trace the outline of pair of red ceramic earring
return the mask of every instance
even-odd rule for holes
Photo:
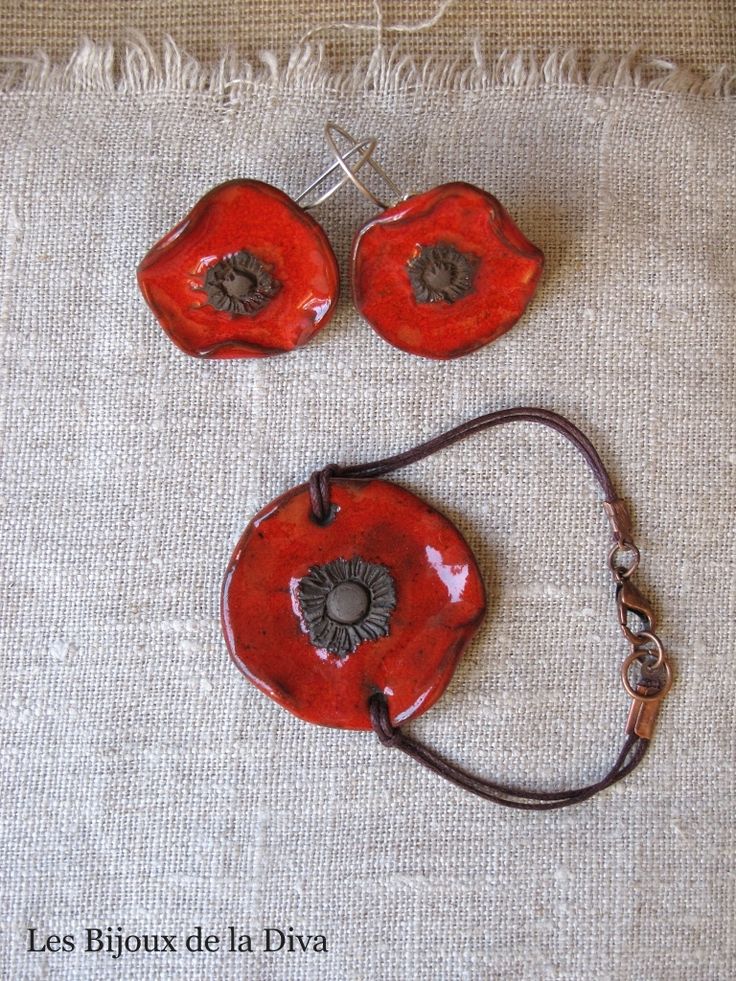
[[[502,335],[520,318],[533,295],[543,266],[543,253],[524,236],[500,202],[488,192],[463,182],[444,184],[423,193],[404,195],[373,157],[376,140],[357,141],[341,127],[329,122],[324,131],[336,161],[294,200],[272,185],[250,179],[231,180],[210,190],[181,222],[150,249],[138,268],[138,281],[146,301],[168,335],[185,353],[204,358],[253,358],[283,353],[307,343],[332,317],[339,294],[339,266],[327,236],[309,212],[349,180],[382,211],[357,231],[352,252],[352,286],[356,308],[385,340],[404,351],[435,359],[453,358],[472,352]],[[366,163],[391,187],[398,203],[390,204],[377,197],[357,175]],[[338,183],[310,202],[308,197],[337,169],[344,171]],[[351,142],[346,153],[338,149],[335,134]]]

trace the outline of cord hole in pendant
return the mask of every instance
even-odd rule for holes
[[[310,520],[314,523],[321,527],[327,527],[333,523],[337,515],[339,509],[336,505],[331,504],[327,514],[322,519],[312,511],[310,514]]]

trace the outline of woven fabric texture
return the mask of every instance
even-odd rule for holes
[[[217,58],[226,44],[251,54],[263,49],[289,54],[296,40],[307,35],[324,41],[332,66],[344,66],[371,52],[379,34],[387,44],[408,41],[416,57],[465,58],[469,40],[479,34],[494,49],[533,49],[539,51],[573,46],[586,55],[609,51],[624,52],[635,47],[644,53],[669,59],[694,70],[710,73],[723,63],[733,63],[736,52],[736,14],[732,0],[658,0],[657,4],[623,0],[610,3],[591,0],[444,0],[407,3],[403,0],[249,0],[245,5],[226,0],[166,0],[153,4],[146,0],[4,0],[3,29],[0,33],[0,54],[22,54],[39,47],[56,57],[66,57],[82,33],[100,41],[116,39],[130,27],[157,38],[168,32],[199,58]]]
[[[537,67],[511,57],[422,74],[383,53],[358,75],[326,76],[311,54],[281,66],[226,63],[207,73],[169,47],[163,64],[142,48],[114,52],[86,47],[66,72],[35,61],[9,66],[1,97],[0,312],[3,352],[2,630],[0,975],[10,978],[486,979],[495,978],[727,979],[734,969],[734,450],[735,104],[723,75],[694,91],[689,79],[628,62],[585,76],[568,56]],[[649,757],[635,774],[587,805],[545,815],[508,812],[464,794],[363,734],[320,729],[297,721],[251,687],[227,658],[218,622],[219,585],[231,548],[253,511],[324,463],[361,461],[398,451],[481,412],[523,403],[563,412],[593,438],[633,511],[643,559],[638,583],[652,599],[678,669]],[[381,160],[404,186],[418,189],[461,178],[496,193],[548,259],[539,291],[525,318],[503,339],[465,359],[439,364],[401,354],[376,337],[344,297],[331,325],[299,353],[258,362],[203,363],[184,357],[165,338],[136,290],[135,266],[149,246],[215,184],[239,174],[266,180],[294,195],[329,159],[320,134],[327,117],[381,139]],[[521,426],[483,435],[401,473],[398,479],[454,519],[474,549],[488,586],[490,613],[445,694],[410,730],[472,771],[539,788],[598,779],[621,745],[628,704],[617,677],[623,654],[606,560],[607,528],[592,481],[575,453],[553,434]],[[27,953],[27,930],[81,937],[87,927],[184,936],[198,924],[223,938],[230,924],[259,943],[266,926],[328,937],[328,953],[157,954]],[[347,276],[350,236],[373,211],[346,188],[318,212]]]

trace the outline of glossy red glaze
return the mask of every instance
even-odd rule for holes
[[[371,729],[368,698],[378,691],[386,694],[393,723],[399,724],[426,711],[446,688],[460,655],[482,620],[486,606],[482,579],[468,544],[450,521],[413,494],[390,482],[334,479],[331,483],[332,502],[339,509],[332,523],[321,527],[312,518],[307,485],[293,488],[263,509],[246,528],[230,561],[222,591],[222,623],[227,646],[238,667],[259,689],[300,718],[317,724],[350,729]],[[387,568],[395,584],[396,604],[388,622],[389,635],[366,641],[343,657],[312,646],[301,610],[297,585],[313,566],[355,556]]]
[[[188,354],[206,358],[253,358],[282,353],[304,344],[331,318],[337,300],[339,277],[336,259],[326,236],[317,222],[280,190],[255,180],[234,180],[215,187],[200,200],[186,218],[154,245],[138,267],[138,282],[148,305],[172,340]],[[223,259],[244,250],[256,256],[280,285],[265,307],[252,314],[238,314],[214,308],[209,302],[204,287],[206,272]]]
[[[543,265],[543,253],[525,238],[499,201],[489,193],[466,183],[451,183],[414,196],[379,214],[359,231],[353,246],[353,288],[356,307],[382,337],[401,350],[431,358],[448,359],[466,354],[500,337],[519,319],[535,291]],[[473,268],[471,292],[455,300],[418,301],[407,268],[424,247],[447,243],[471,259]]]

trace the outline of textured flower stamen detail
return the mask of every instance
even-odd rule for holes
[[[254,315],[262,309],[276,293],[281,285],[269,272],[263,262],[250,252],[243,250],[223,258],[206,272],[204,286],[209,304],[217,310],[229,312],[235,315]]]
[[[351,653],[364,641],[375,640],[388,634],[390,616],[396,605],[394,581],[386,567],[366,562],[358,556],[351,559],[339,558],[322,566],[312,566],[308,574],[299,581],[297,591],[304,624],[312,644],[316,647],[341,656]]]
[[[440,301],[452,303],[468,294],[472,291],[476,262],[475,258],[460,252],[453,245],[446,243],[439,243],[435,245],[421,247],[417,255],[408,262],[408,273],[416,301],[423,303],[434,303]]]

